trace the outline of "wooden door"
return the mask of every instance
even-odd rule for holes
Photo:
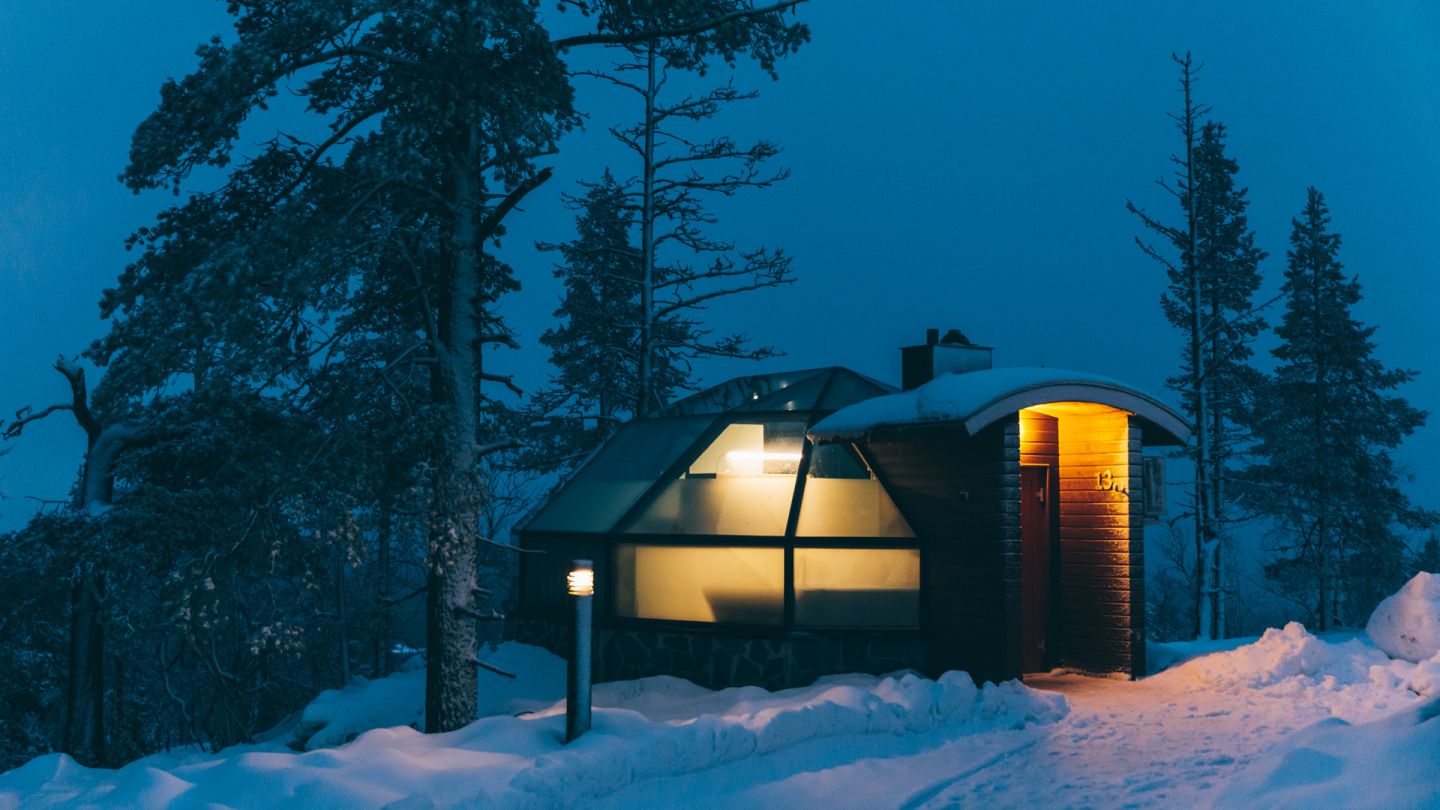
[[[1021,583],[1022,673],[1048,671],[1047,661],[1053,658],[1047,655],[1046,645],[1052,594],[1051,497],[1049,490],[1049,468],[1044,466],[1021,466],[1021,518],[1022,576]]]

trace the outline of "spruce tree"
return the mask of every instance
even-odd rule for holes
[[[554,372],[548,387],[538,392],[531,404],[535,415],[545,427],[535,432],[542,445],[532,460],[543,470],[570,467],[611,434],[617,425],[633,415],[639,366],[641,255],[632,238],[633,217],[624,191],[608,171],[599,182],[589,186],[582,196],[566,196],[567,205],[576,211],[576,238],[570,242],[541,244],[542,249],[560,254],[555,274],[564,284],[560,305],[554,312],[557,321],[539,340],[550,350]]]
[[[1392,392],[1416,375],[1411,371],[1386,368],[1375,356],[1374,327],[1361,324],[1352,311],[1362,298],[1358,279],[1345,275],[1339,257],[1341,237],[1330,230],[1330,215],[1320,192],[1310,187],[1303,211],[1293,222],[1283,294],[1286,309],[1276,332],[1281,344],[1272,351],[1279,364],[1257,404],[1255,426],[1262,462],[1245,473],[1250,505],[1273,522],[1272,546],[1277,558],[1266,571],[1282,590],[1306,607],[1317,630],[1364,619],[1377,600],[1398,585],[1404,574],[1404,541],[1396,528],[1427,526],[1432,517],[1413,506],[1401,489],[1391,451],[1426,421],[1426,414]]]
[[[1261,281],[1259,266],[1266,254],[1256,246],[1248,221],[1248,191],[1237,183],[1238,163],[1226,153],[1226,129],[1222,123],[1205,120],[1210,110],[1195,100],[1194,90],[1199,68],[1189,54],[1174,57],[1181,69],[1182,112],[1172,116],[1183,138],[1184,152],[1171,158],[1177,167],[1173,181],[1159,183],[1178,201],[1182,214],[1181,223],[1171,225],[1130,203],[1126,207],[1140,218],[1143,225],[1170,246],[1165,251],[1137,238],[1137,245],[1166,270],[1168,286],[1160,302],[1167,319],[1187,336],[1179,371],[1167,384],[1180,395],[1182,406],[1196,428],[1194,443],[1184,450],[1196,467],[1191,502],[1194,520],[1194,630],[1197,637],[1219,638],[1230,632],[1226,617],[1227,600],[1234,597],[1230,526],[1241,517],[1235,514],[1234,494],[1225,486],[1246,448],[1251,397],[1260,375],[1250,365],[1252,343],[1265,327],[1253,299]]]

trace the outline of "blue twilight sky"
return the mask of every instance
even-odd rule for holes
[[[736,135],[777,139],[794,177],[781,187],[728,201],[719,233],[747,245],[780,245],[796,256],[799,284],[713,308],[716,328],[745,331],[790,353],[767,368],[842,364],[891,381],[898,379],[898,346],[919,341],[926,327],[957,327],[996,349],[997,364],[1063,366],[1112,375],[1158,392],[1176,364],[1181,341],[1158,312],[1164,275],[1132,245],[1138,224],[1123,210],[1126,198],[1168,215],[1170,202],[1154,184],[1178,143],[1166,113],[1177,106],[1171,51],[1193,50],[1206,64],[1198,93],[1231,130],[1230,149],[1252,194],[1251,222],[1267,251],[1267,291],[1278,289],[1290,223],[1311,183],[1325,192],[1344,242],[1343,259],[1365,287],[1360,317],[1378,325],[1381,358],[1422,372],[1404,393],[1422,407],[1440,411],[1440,360],[1433,349],[1440,280],[1440,4],[1347,2],[1059,3],[813,0],[801,12],[813,28],[813,42],[782,66],[778,84],[744,69],[737,81],[762,90],[761,98],[719,120]],[[66,389],[49,365],[56,353],[76,354],[104,330],[95,302],[126,261],[122,240],[172,199],[162,192],[134,197],[117,183],[133,128],[156,105],[161,81],[192,69],[196,44],[229,30],[223,2],[200,0],[0,0],[0,411],[60,399]],[[590,128],[569,138],[555,164],[558,176],[513,217],[505,249],[525,287],[504,305],[526,348],[497,360],[532,385],[545,379],[545,356],[535,343],[557,301],[549,259],[529,247],[537,239],[566,239],[572,224],[557,195],[609,165],[628,175],[603,129],[636,114],[628,100],[582,85],[580,104],[591,116]],[[25,497],[64,498],[84,446],[74,423],[58,419],[35,426],[0,464],[0,530],[20,525],[34,507]],[[1428,427],[1400,451],[1420,503],[1440,508],[1440,427]],[[755,367],[716,363],[700,370],[712,382]]]

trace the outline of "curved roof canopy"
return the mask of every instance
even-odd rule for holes
[[[913,390],[870,399],[842,409],[817,423],[807,434],[814,441],[852,440],[881,427],[900,427],[936,423],[960,423],[971,436],[1009,414],[1028,407],[1061,402],[1098,403],[1135,414],[1141,422],[1145,444],[1184,444],[1192,430],[1184,418],[1156,398],[1108,377],[1061,369],[1016,367],[943,375]]]

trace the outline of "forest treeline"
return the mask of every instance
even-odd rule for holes
[[[561,470],[621,421],[688,387],[697,357],[769,357],[774,351],[706,328],[698,309],[717,298],[790,282],[790,258],[780,249],[726,239],[709,200],[784,181],[772,142],[738,143],[709,122],[754,94],[713,78],[746,62],[769,74],[810,38],[792,0],[637,3],[624,0],[306,0],[230,3],[235,36],[202,43],[194,71],[161,87],[160,104],[136,129],[121,181],[137,193],[170,189],[179,200],[129,240],[135,257],[100,303],[110,331],[78,358],[55,362],[72,392],[68,401],[24,407],[0,429],[13,442],[37,419],[72,418],[88,442],[72,500],[49,509],[0,543],[0,668],[0,769],[56,748],[87,764],[116,764],[170,745],[218,747],[252,738],[327,688],[395,667],[401,612],[423,603],[427,731],[455,729],[476,719],[478,643],[502,621],[504,584],[516,553],[499,534],[526,506],[527,470]],[[520,284],[497,249],[509,216],[552,177],[549,164],[586,117],[593,114],[633,156],[625,165],[596,166],[574,199],[579,237],[551,245],[566,291],[558,326],[543,336],[558,364],[553,385],[516,405],[517,384],[493,369],[494,352],[517,346],[502,303]],[[246,128],[282,92],[302,99],[305,118],[255,145]],[[587,81],[633,90],[634,105],[618,113],[578,108],[576,87]],[[214,190],[191,190],[217,171],[224,178]]]
[[[1168,518],[1169,536],[1160,540],[1167,559],[1147,600],[1149,633],[1163,639],[1227,637],[1256,630],[1243,614],[1262,602],[1257,587],[1285,604],[1287,613],[1316,630],[1364,623],[1378,601],[1398,588],[1416,569],[1436,571],[1440,550],[1432,533],[1418,550],[1411,545],[1416,532],[1436,525],[1436,515],[1411,503],[1392,452],[1427,419],[1395,390],[1415,376],[1414,371],[1386,368],[1375,355],[1374,327],[1359,322],[1353,310],[1362,297],[1358,277],[1345,273],[1339,257],[1341,243],[1322,193],[1312,186],[1292,224],[1279,294],[1263,301],[1260,296],[1267,253],[1258,247],[1248,219],[1249,191],[1238,182],[1239,164],[1227,151],[1228,129],[1196,95],[1200,66],[1189,53],[1178,55],[1180,110],[1170,115],[1180,135],[1180,147],[1170,158],[1174,171],[1158,182],[1179,209],[1173,216],[1153,215],[1131,202],[1126,205],[1145,227],[1137,246],[1164,271],[1168,284],[1160,302],[1166,318],[1185,337],[1178,372],[1168,379],[1195,431],[1182,453],[1193,472],[1182,508]],[[1263,533],[1264,577],[1247,592],[1243,556],[1258,556],[1241,541],[1251,532]],[[1271,369],[1256,364],[1255,345],[1270,337]]]
[[[771,75],[809,39],[799,2],[564,0],[554,6],[522,0],[234,3],[235,36],[200,45],[196,70],[161,87],[161,104],[137,127],[121,181],[138,193],[170,189],[177,201],[130,238],[134,258],[100,301],[110,331],[72,360],[72,347],[53,364],[71,392],[66,401],[22,407],[0,430],[14,442],[38,419],[69,419],[88,441],[73,493],[0,541],[0,770],[55,749],[88,764],[114,765],[172,745],[220,747],[255,738],[324,689],[390,673],[412,650],[401,644],[407,617],[423,614],[427,731],[452,730],[476,718],[477,645],[498,634],[516,553],[503,536],[557,474],[573,467],[620,425],[695,387],[695,363],[709,357],[767,359],[778,350],[706,324],[707,303],[794,282],[790,256],[780,246],[751,244],[725,230],[713,201],[785,182],[775,142],[738,142],[725,131],[723,113],[754,94],[716,77],[746,62]],[[1183,68],[1182,155],[1167,186],[1180,205],[1175,219],[1137,212],[1154,240],[1140,241],[1166,272],[1165,313],[1189,338],[1173,387],[1198,428],[1192,501],[1172,525],[1193,532],[1172,573],[1185,598],[1157,589],[1151,625],[1174,635],[1225,633],[1234,623],[1233,535],[1248,520],[1273,527],[1269,582],[1321,626],[1354,621],[1417,564],[1406,534],[1432,521],[1404,497],[1390,452],[1425,419],[1393,391],[1411,376],[1374,360],[1372,332],[1350,314],[1360,286],[1342,271],[1323,198],[1313,189],[1296,223],[1279,300],[1256,302],[1265,254],[1255,246],[1223,127],[1193,100],[1194,65]],[[562,190],[576,232],[536,246],[537,261],[552,261],[563,290],[553,325],[540,338],[554,365],[548,384],[525,395],[488,361],[518,344],[503,315],[520,279],[496,249],[510,216],[551,179],[550,163],[586,115],[608,127],[626,160],[594,167],[580,187]],[[282,131],[255,145],[240,133],[282,89],[302,98],[311,135]],[[595,81],[623,92],[633,108],[582,110],[576,88]],[[1252,347],[1278,312],[1274,369],[1256,368]],[[202,170],[224,178],[210,191],[189,188]],[[577,55],[604,49],[605,70]]]

